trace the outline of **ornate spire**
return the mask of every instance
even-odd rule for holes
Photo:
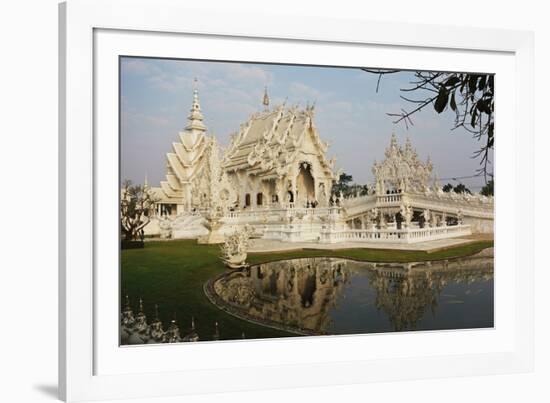
[[[392,133],[389,147],[387,148],[386,149],[385,154],[387,158],[389,158],[398,154],[400,150],[399,146],[395,132],[392,131]]]
[[[409,136],[406,137],[405,150],[408,151],[412,151],[413,149],[413,147]]]
[[[269,97],[267,91],[267,86],[265,86],[264,91],[263,101],[264,109],[265,111],[269,111]]]
[[[185,129],[189,131],[193,131],[194,130],[204,132],[207,130],[203,122],[203,116],[201,110],[198,93],[197,84],[197,80],[195,77],[193,88],[193,101],[192,105],[188,119],[189,123]]]
[[[394,131],[392,131],[392,133],[390,143],[391,146],[397,147],[398,145],[397,139],[396,135]]]

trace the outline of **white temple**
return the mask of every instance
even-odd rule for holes
[[[267,90],[264,95],[264,110],[254,114],[232,135],[229,147],[222,153],[215,137],[208,133],[201,110],[198,93],[195,88],[188,124],[167,156],[166,180],[158,187],[150,188],[157,200],[155,217],[146,228],[146,234],[166,238],[198,238],[201,242],[222,243],[224,236],[249,225],[256,237],[291,242],[317,242],[321,243],[362,242],[410,243],[463,236],[478,232],[493,233],[493,198],[479,195],[448,193],[441,191],[430,160],[421,162],[409,139],[402,148],[393,134],[382,162],[375,162],[372,168],[375,184],[368,195],[344,198],[340,195],[332,195],[332,188],[338,176],[335,172],[335,160],[326,158],[328,146],[321,138],[314,122],[314,107],[298,108],[283,105],[270,109]]]
[[[265,110],[252,116],[241,128],[239,132],[233,135],[231,144],[224,158],[223,168],[229,176],[231,182],[238,191],[238,206],[243,208],[254,207],[289,205],[304,206],[314,204],[327,207],[333,182],[336,178],[333,170],[335,161],[328,161],[325,155],[328,145],[321,140],[318,132],[313,123],[314,107],[302,109],[280,106],[270,111],[267,92],[264,96]]]

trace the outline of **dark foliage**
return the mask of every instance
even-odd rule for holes
[[[472,193],[465,185],[461,183],[455,186],[449,183],[448,183],[441,188],[445,192],[449,192],[453,191],[456,193],[465,193],[472,194]]]
[[[362,196],[368,194],[368,186],[353,183],[353,177],[343,172],[339,177],[338,181],[334,183],[332,190],[332,195],[339,195],[341,192],[344,197],[346,197],[357,194]]]
[[[494,179],[490,179],[486,184],[481,190],[480,193],[485,196],[494,196]]]
[[[132,185],[132,181],[126,180],[123,184],[120,203],[120,219],[122,240],[127,242],[132,241],[143,241],[144,237],[144,233],[143,229],[150,221],[151,214],[152,216],[155,199],[147,186],[137,185]]]

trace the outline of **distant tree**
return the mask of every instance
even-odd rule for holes
[[[344,197],[354,196],[357,195],[362,196],[368,194],[369,189],[368,185],[364,185],[353,183],[353,177],[343,172],[339,177],[338,181],[335,182],[332,189],[332,195],[337,196],[341,192]]]
[[[152,214],[155,201],[154,197],[147,186],[143,185],[132,185],[131,180],[124,180],[123,185],[120,203],[120,216],[121,232],[124,240],[129,241],[140,240],[143,236],[143,229],[150,221],[150,217]]]
[[[494,179],[491,179],[483,186],[480,192],[480,194],[484,195],[485,196],[493,196],[494,194]]]
[[[367,185],[360,185],[359,195],[362,196],[367,195],[369,191],[369,186]]]
[[[466,193],[471,194],[471,192],[465,185],[461,183],[455,186],[449,183],[445,184],[442,189],[445,192],[449,192],[453,191],[456,193]]]
[[[472,194],[472,193],[464,184],[460,183],[461,184],[456,185],[453,189],[455,193],[459,193],[461,194],[463,193]]]
[[[349,186],[348,190],[348,194],[345,195],[356,195],[363,196],[368,194],[368,189],[369,191],[368,185],[353,184]]]
[[[406,126],[413,125],[412,116],[431,104],[438,115],[449,108],[455,115],[453,130],[461,127],[472,134],[482,145],[474,154],[474,158],[480,158],[480,168],[477,173],[484,175],[486,183],[490,174],[489,169],[489,151],[494,147],[494,74],[460,73],[424,71],[415,71],[414,79],[407,88],[401,88],[401,92],[409,94],[413,93],[418,96],[414,99],[402,95],[401,98],[413,105],[410,110],[402,110],[397,113],[387,113],[396,118],[394,123],[403,122]],[[370,73],[378,74],[378,80],[376,90],[378,92],[382,76],[399,72],[401,70],[371,69],[362,69]]]
[[[349,175],[345,173],[342,173],[334,184],[332,189],[332,193],[333,195],[337,195],[341,192],[344,196],[348,196],[350,193],[350,185],[353,180],[353,179],[352,175]]]

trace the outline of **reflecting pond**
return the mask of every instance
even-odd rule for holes
[[[335,258],[313,258],[288,260],[256,265],[243,270],[228,272],[210,282],[207,289],[210,299],[219,307],[236,316],[258,323],[301,334],[350,334],[397,331],[477,328],[493,327],[494,305],[493,272],[493,254],[486,251],[475,256],[451,260],[415,263],[368,263]]]

